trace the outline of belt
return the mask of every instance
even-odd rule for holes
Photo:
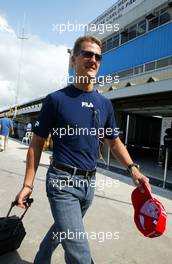
[[[67,172],[73,175],[80,175],[84,176],[88,177],[87,176],[91,177],[95,175],[96,173],[96,169],[92,170],[85,170],[74,167],[64,164],[58,162],[54,160],[52,162],[52,166],[56,168]]]

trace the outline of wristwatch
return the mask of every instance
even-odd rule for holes
[[[140,166],[139,165],[135,163],[131,163],[131,164],[127,166],[127,171],[130,175],[132,172],[132,167],[135,167],[140,170]]]

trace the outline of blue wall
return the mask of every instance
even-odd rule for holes
[[[172,22],[158,28],[123,45],[118,48],[109,51],[104,54],[98,76],[99,75],[106,75],[117,72],[134,67],[141,64],[164,57],[172,55]],[[71,75],[75,74],[72,68],[70,68],[69,74]]]
[[[172,55],[172,23],[168,24],[160,27],[144,35],[139,37],[134,40],[108,52],[104,54],[99,72],[99,75],[105,75],[123,70],[128,69],[141,64],[167,56]]]

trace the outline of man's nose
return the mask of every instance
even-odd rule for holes
[[[94,53],[90,59],[92,62],[97,63],[97,61]]]

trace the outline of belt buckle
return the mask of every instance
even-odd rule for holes
[[[77,169],[76,167],[73,167],[74,171],[73,169],[73,176],[76,175]]]
[[[87,169],[85,176],[86,177],[88,177],[89,173],[89,171]]]

